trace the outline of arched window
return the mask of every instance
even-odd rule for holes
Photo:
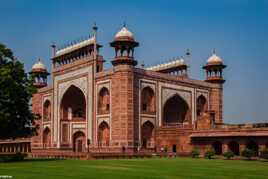
[[[46,121],[50,121],[51,119],[51,104],[49,100],[46,100],[43,106],[43,120]]]
[[[202,95],[200,95],[197,99],[197,116],[203,115],[201,114],[207,110],[207,102],[206,98]]]
[[[99,125],[98,132],[98,140],[99,146],[109,146],[110,138],[110,129],[108,124],[104,121]]]
[[[51,141],[51,132],[49,128],[47,127],[46,127],[43,132],[43,147],[45,148],[50,147]]]
[[[239,144],[237,142],[233,141],[231,141],[228,145],[229,150],[231,151],[236,155],[240,155],[240,153]]]
[[[155,134],[154,130],[154,126],[150,121],[146,121],[142,126],[141,132],[142,134],[141,133],[142,139],[142,147],[145,148],[150,148],[154,147],[154,142],[155,140],[154,139],[155,137],[154,132]]]
[[[73,139],[73,151],[76,152],[84,152],[85,150],[86,143],[85,134],[83,132],[79,131],[75,133],[74,132]]]
[[[222,153],[222,143],[219,141],[215,141],[212,145],[212,146],[214,150],[216,155],[221,155]]]
[[[163,124],[166,125],[170,125],[182,123],[186,121],[190,120],[190,111],[188,106],[186,102],[178,95],[174,95],[174,96],[167,100],[164,106]]]
[[[153,90],[149,87],[145,87],[142,91],[141,96],[141,103],[142,113],[151,114],[155,113],[155,95]]]
[[[253,141],[251,141],[247,143],[246,148],[247,148],[254,151],[254,155],[257,156],[258,156],[259,152],[259,147],[257,143]]]
[[[85,97],[82,91],[78,88],[74,86],[71,86],[65,93],[63,96],[61,103],[61,120],[85,120],[86,114],[86,102]]]
[[[109,92],[107,88],[103,87],[100,91],[99,93],[98,106],[98,114],[108,114],[110,111],[110,96]]]

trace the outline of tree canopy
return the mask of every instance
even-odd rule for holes
[[[24,70],[24,65],[15,58],[12,51],[3,44],[0,43],[0,139],[8,139],[10,138],[14,139],[20,137],[27,137],[33,135],[35,132],[34,124],[34,115],[31,111],[30,106],[30,102],[32,94],[35,90],[32,84],[32,80],[30,78]]]

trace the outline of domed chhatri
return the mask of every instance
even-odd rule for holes
[[[133,66],[137,65],[137,61],[134,58],[134,51],[135,47],[139,46],[139,43],[135,41],[133,33],[128,30],[125,25],[124,25],[120,31],[116,33],[115,38],[114,36],[114,41],[110,43],[111,47],[113,47],[115,50],[115,56],[113,61],[112,62],[112,63],[114,66],[122,64],[132,65]]]
[[[126,27],[127,26],[123,26],[123,27],[120,31],[116,33],[115,38],[115,40],[124,40],[128,41],[128,40],[132,41],[136,41],[134,40],[134,36],[133,33],[129,31]]]
[[[206,81],[208,82],[217,83],[221,84],[225,82],[225,81],[222,74],[224,68],[226,68],[226,65],[223,64],[223,60],[218,56],[216,55],[215,50],[212,55],[208,58],[206,65],[203,66],[203,70],[204,68],[206,72]]]
[[[39,61],[35,63],[32,67],[32,71],[30,73],[33,79],[33,85],[37,88],[41,88],[47,86],[47,77],[49,74],[47,71],[47,69],[43,63],[42,63],[40,59],[37,60]]]
[[[32,72],[47,72],[47,70],[46,66],[42,63],[40,59],[37,60],[39,61],[35,63],[32,67]]]

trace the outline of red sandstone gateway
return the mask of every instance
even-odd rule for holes
[[[268,145],[268,124],[252,124],[232,125],[224,124],[222,115],[223,101],[222,97],[224,80],[222,72],[225,67],[221,58],[214,52],[203,68],[206,72],[206,80],[202,81],[189,78],[187,72],[188,67],[184,59],[177,59],[171,62],[146,68],[136,67],[137,63],[134,57],[134,48],[140,45],[135,39],[133,34],[124,26],[115,36],[110,45],[115,49],[115,56],[112,61],[113,69],[103,70],[104,59],[98,52],[102,46],[97,43],[97,27],[93,26],[93,37],[61,49],[57,49],[56,44],[52,45],[53,50],[52,61],[53,65],[52,72],[52,85],[47,87],[47,70],[40,60],[33,66],[31,73],[35,78],[34,85],[38,88],[38,92],[33,95],[32,102],[33,112],[41,115],[41,120],[36,121],[40,127],[38,134],[30,139],[22,139],[16,142],[8,141],[1,141],[1,152],[31,151],[33,156],[51,156],[68,157],[101,156],[142,155],[162,152],[167,149],[167,152],[187,155],[195,148],[199,148],[202,153],[209,148],[213,147],[217,155],[229,150],[239,155],[240,151],[247,147],[258,151]],[[186,51],[186,58],[190,58],[190,52]]]

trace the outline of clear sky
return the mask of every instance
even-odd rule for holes
[[[230,123],[255,122],[268,122],[268,12],[268,0],[184,0],[146,0],[112,0],[103,1],[99,0],[48,0],[44,1],[30,0],[1,0],[0,7],[1,22],[0,27],[0,41],[13,49],[17,57],[24,62],[26,69],[29,70],[35,61],[40,57],[50,70],[50,50],[49,46],[54,40],[59,46],[89,35],[93,22],[96,22],[99,28],[98,35],[99,42],[104,46],[101,52],[107,62],[106,67],[111,67],[110,61],[113,57],[113,50],[109,45],[117,31],[121,28],[125,21],[127,26],[134,34],[136,39],[140,42],[140,46],[136,51],[136,59],[140,62],[144,61],[146,66],[162,63],[170,59],[184,55],[187,48],[191,49],[192,55],[190,77],[204,80],[205,75],[201,67],[215,48],[217,53],[228,67],[224,72],[226,80],[224,87],[224,121]]]

